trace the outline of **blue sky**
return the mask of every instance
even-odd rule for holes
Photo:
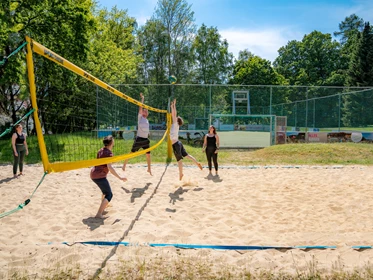
[[[230,51],[237,57],[238,51],[246,49],[259,56],[272,62],[278,55],[277,50],[292,40],[302,40],[303,36],[315,30],[333,35],[333,31],[339,31],[339,24],[348,16],[354,13],[365,20],[373,24],[373,0],[255,0],[187,0],[187,3],[192,5],[197,28],[203,24],[209,27],[213,26],[217,28],[223,39],[227,39]],[[136,18],[139,25],[143,25],[152,16],[158,0],[98,0],[98,4],[109,9],[115,5],[120,9],[128,11],[129,16]]]

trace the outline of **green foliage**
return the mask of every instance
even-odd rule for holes
[[[346,17],[344,21],[342,21],[339,25],[339,31],[335,32],[334,31],[334,36],[337,37],[341,36],[340,42],[343,47],[347,47],[346,51],[349,47],[353,45],[353,39],[357,34],[363,30],[364,26],[364,20],[356,15],[357,14],[351,14],[350,16]]]
[[[156,19],[152,19],[147,21],[145,25],[141,27],[138,31],[138,38],[139,42],[142,47],[142,51],[143,63],[139,65],[140,71],[147,74],[140,75],[139,80],[140,82],[156,84],[161,84],[166,83],[166,77],[168,77],[167,62],[167,54],[169,50],[168,45],[168,36],[166,36],[166,30],[165,26],[163,26],[161,21]]]
[[[88,71],[106,83],[111,84],[129,83],[137,78],[137,66],[141,61],[141,56],[135,52],[139,49],[134,34],[137,25],[135,19],[128,16],[127,11],[118,10],[115,5],[110,12],[105,9],[98,11],[96,18],[97,32],[93,33],[89,45],[90,50],[88,58]]]
[[[5,13],[0,13],[0,26],[5,27],[2,31],[0,37],[0,52],[8,56],[24,39],[27,34],[35,40],[51,49],[60,55],[68,58],[78,65],[86,60],[89,33],[94,27],[90,10],[93,4],[91,0],[73,1],[74,0],[52,1],[27,0],[29,1],[8,1],[8,6],[2,2]],[[0,110],[12,117],[13,123],[17,121],[19,114],[23,114],[22,110],[30,109],[30,104],[22,102],[28,99],[28,91],[25,72],[25,60],[24,51],[12,57],[7,66],[0,70]],[[71,75],[67,74],[60,75],[62,70],[47,63],[39,57],[35,59],[36,76],[38,81],[37,91],[40,97],[52,96],[51,92],[74,92],[75,84]],[[59,97],[64,95],[55,94],[54,97]]]
[[[258,56],[251,55],[245,60],[237,60],[235,63],[233,73],[233,79],[229,82],[232,84],[255,85],[274,85],[285,84],[285,80],[283,76],[277,73],[272,66],[270,61],[263,59]]]
[[[221,41],[221,37],[216,27],[207,28],[203,23],[198,31],[193,43],[193,49],[196,62],[195,76],[195,82],[203,84],[219,84],[227,82],[232,68],[233,55],[228,52],[228,44],[226,40]]]
[[[190,71],[190,66],[192,62],[192,55],[191,51],[192,43],[192,36],[189,35],[196,33],[195,32],[196,27],[194,23],[194,13],[186,0],[158,0],[152,20],[159,21],[160,25],[163,27],[165,39],[167,43],[167,47],[165,56],[166,60],[166,71],[167,75],[165,78],[166,81],[168,76],[174,75],[178,78],[180,82],[187,82]]]
[[[351,86],[373,86],[373,30],[369,23],[366,23],[363,31],[356,36],[356,43],[349,66],[347,80],[347,84]],[[364,94],[351,94],[344,96],[345,103],[343,121],[345,125],[362,125],[373,124],[373,109],[372,111],[373,104],[372,95],[368,93]]]
[[[331,34],[324,34],[314,30],[311,34],[305,35],[302,41],[298,42],[294,40],[289,42],[285,47],[281,47],[279,51],[279,55],[274,62],[274,66],[277,72],[289,80],[289,83],[295,85],[327,85],[328,78],[340,68],[341,64],[339,59],[340,55],[340,44],[332,39]]]

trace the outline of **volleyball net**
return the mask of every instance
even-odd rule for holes
[[[28,122],[29,127],[37,136],[42,162],[46,172],[59,172],[117,162],[141,155],[158,147],[168,135],[171,124],[171,117],[166,108],[162,109],[155,108],[146,104],[146,93],[144,105],[139,100],[140,91],[131,92],[131,96],[120,91],[82,69],[27,36],[27,64],[31,103],[34,110],[32,117]],[[130,148],[136,134],[139,110],[139,106],[149,110],[149,121],[153,126],[161,125],[163,129],[156,141],[152,139],[150,148],[130,154]],[[103,145],[102,139],[108,135],[112,135],[116,138],[113,152],[115,157],[96,159],[97,152]],[[168,138],[167,158],[171,158],[171,146]],[[54,76],[48,77],[48,69],[53,69]]]

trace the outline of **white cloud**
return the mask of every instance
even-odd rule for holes
[[[273,62],[278,55],[278,49],[281,47],[286,45],[289,41],[294,40],[301,40],[304,34],[293,32],[289,32],[284,29],[270,29],[258,31],[253,30],[235,29],[226,29],[220,31],[222,38],[227,40],[229,45],[229,51],[232,52],[235,57],[238,58],[238,52],[247,49],[255,55],[260,56],[261,58],[269,60]]]

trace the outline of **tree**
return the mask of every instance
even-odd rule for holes
[[[272,66],[270,61],[257,56],[246,50],[239,53],[239,59],[234,63],[233,77],[229,82],[230,84],[249,85],[282,85],[286,84],[286,80],[282,75],[278,74]],[[257,108],[254,112],[256,114],[262,114],[262,108],[270,103],[270,99],[271,93],[269,87],[255,87],[255,90],[250,90],[250,97],[253,97],[253,93],[255,97],[251,99],[250,107]],[[276,104],[286,102],[287,94],[280,94],[272,101]],[[229,104],[232,102],[230,95],[225,98]],[[244,88],[240,86],[240,90],[244,90]]]
[[[348,86],[373,86],[373,31],[371,26],[369,22],[365,22],[364,30],[360,33],[358,33],[355,47],[352,53],[352,57],[349,65],[347,83]]]
[[[349,66],[347,79],[346,81],[348,86],[371,87],[373,86],[373,28],[371,27],[369,22],[366,22],[363,31],[357,34],[356,43]],[[358,126],[364,126],[369,124],[373,124],[373,114],[372,110],[373,102],[373,97],[371,92],[364,93],[350,94],[344,96],[345,105],[344,110],[343,121],[345,125]]]
[[[141,65],[141,76],[144,83],[160,84],[164,83],[168,73],[167,69],[167,65],[168,39],[165,35],[166,31],[165,27],[162,25],[161,21],[152,19],[146,22],[145,26],[141,27],[138,32],[138,36],[139,42],[142,48],[142,55],[143,61]]]
[[[221,37],[217,29],[212,27],[208,28],[203,24],[199,29],[193,43],[193,48],[196,64],[196,82],[204,84],[214,83],[227,83],[232,67],[233,55],[228,52],[228,42],[225,40],[221,40]]]
[[[192,63],[192,58],[191,51],[193,39],[196,28],[194,22],[194,13],[191,9],[191,6],[184,0],[158,0],[154,15],[153,15],[152,20],[157,21],[161,24],[167,44],[167,53],[166,57],[167,61],[166,67],[167,67],[166,73],[169,75],[174,75],[180,79],[187,81],[189,77],[189,70]]]
[[[79,65],[86,59],[89,33],[94,27],[91,11],[93,4],[91,0],[83,0],[79,1],[69,0],[65,0],[61,1],[57,0],[28,0],[26,1],[1,1],[1,7],[3,12],[0,12],[0,26],[4,27],[0,34],[0,51],[4,56],[8,56],[12,52],[24,41],[25,35],[29,35],[35,40],[62,56],[67,57]],[[14,106],[16,98],[23,100],[27,91],[25,73],[25,58],[19,54],[17,56],[13,56],[6,66],[0,70],[0,105],[6,115],[12,116],[13,122],[17,121],[16,111],[19,109]],[[64,89],[69,88],[69,83],[73,85],[73,79],[67,79],[67,75],[58,75],[61,73],[59,69],[43,61],[41,57],[35,57],[35,73],[38,80],[38,94],[46,93],[51,87],[50,85],[53,80]],[[20,90],[16,91],[16,95],[14,97],[14,85],[18,85]],[[65,98],[56,94],[56,98]]]
[[[356,15],[357,14],[351,14],[350,16],[346,17],[344,21],[342,21],[339,25],[339,31],[333,33],[335,37],[341,37],[340,42],[342,46],[349,43],[349,42],[351,38],[356,36],[357,34],[363,30],[364,26],[364,20]]]
[[[231,84],[254,85],[276,85],[285,84],[285,80],[283,76],[278,74],[272,66],[270,61],[254,55],[250,54],[246,60],[237,60],[234,65],[233,76],[230,82]],[[246,58],[246,55],[241,55],[240,57]]]
[[[277,72],[283,75],[288,80],[291,85],[295,85],[297,82],[297,78],[302,67],[302,61],[303,57],[302,56],[301,47],[302,43],[295,40],[291,40],[286,46],[282,47],[278,50],[279,56],[275,60],[273,65]]]
[[[118,10],[115,5],[110,12],[105,9],[99,10],[96,17],[97,25],[97,31],[93,33],[90,42],[90,51],[88,57],[88,70],[95,76],[109,84],[129,83],[137,79],[137,73],[138,65],[142,60],[139,50],[138,44],[134,35],[137,25],[136,20],[128,15],[126,10]]]
[[[275,69],[287,79],[289,79],[290,84],[299,85],[326,85],[328,79],[332,73],[340,68],[341,62],[339,58],[340,56],[340,44],[334,40],[334,42],[330,34],[324,34],[318,31],[314,31],[311,33],[304,36],[301,42],[293,41],[289,42],[285,47],[280,48],[279,53],[279,57],[275,60],[274,65]]]

